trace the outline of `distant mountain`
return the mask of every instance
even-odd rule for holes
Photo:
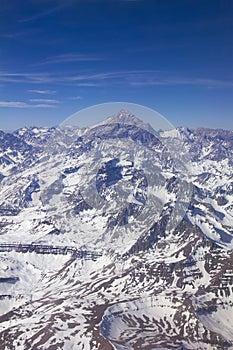
[[[117,114],[90,128],[80,129],[70,127],[52,128],[23,128],[11,134],[0,132],[0,339],[0,350],[81,349],[87,350],[134,349],[210,349],[214,350],[233,349],[233,187],[232,165],[233,153],[233,131],[220,130],[180,128],[172,131],[157,132],[128,111],[122,110]]]

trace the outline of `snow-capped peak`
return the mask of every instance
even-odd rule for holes
[[[125,109],[121,109],[120,111],[113,115],[100,122],[99,123],[94,125],[92,128],[95,128],[102,125],[119,124],[127,126],[134,126],[140,129],[145,130],[153,134],[155,134],[156,133],[154,129],[152,128],[150,124],[144,121],[130,111]]]

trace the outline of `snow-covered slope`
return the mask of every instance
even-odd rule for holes
[[[87,350],[134,349],[233,349],[233,276],[232,272],[233,226],[233,184],[232,171],[233,135],[231,131],[196,129],[180,129],[175,131],[159,133],[127,111],[120,113],[91,128],[81,130],[68,127],[57,129],[24,128],[12,134],[0,133],[1,154],[0,205],[0,350],[43,349],[83,349]]]

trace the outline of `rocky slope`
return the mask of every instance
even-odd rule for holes
[[[233,136],[232,131],[199,129],[191,130],[181,128],[175,131],[157,132],[128,112],[122,110],[119,114],[91,128],[83,130],[72,128],[54,129],[23,128],[12,134],[0,133],[1,155],[0,172],[1,176],[0,211],[0,262],[1,266],[0,285],[0,349],[79,349],[91,350],[130,349],[233,349],[233,272],[232,256],[233,242],[233,180],[232,176]]]

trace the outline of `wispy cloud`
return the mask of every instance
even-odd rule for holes
[[[65,8],[73,6],[76,2],[78,0],[65,0],[67,1],[61,0],[56,0],[52,1],[47,1],[48,8],[42,11],[38,11],[32,15],[27,17],[21,18],[17,21],[20,23],[23,23],[35,21],[52,14],[60,11],[64,9]],[[41,3],[41,1],[37,1],[38,4],[40,5]]]
[[[19,108],[26,108],[27,106],[27,104],[23,102],[4,101],[0,101],[0,107],[4,107]]]
[[[66,54],[62,54],[50,57],[48,57],[43,61],[37,64],[34,64],[37,66],[51,64],[65,63],[78,62],[84,62],[99,61],[106,60],[104,59],[106,58],[95,55],[81,54],[68,53]]]
[[[40,90],[34,89],[32,90],[28,90],[28,92],[33,93],[45,95],[56,94],[56,91],[54,90]]]
[[[94,73],[76,74],[70,72],[52,73],[48,72],[40,73],[0,73],[0,81],[11,83],[45,84],[55,84],[70,85],[82,87],[121,86],[121,85],[134,87],[157,86],[200,86],[208,88],[233,88],[233,82],[228,80],[220,80],[208,78],[176,76],[175,74],[168,72],[148,70],[129,70],[127,71],[118,71]],[[53,94],[57,91],[52,90],[33,89],[27,91],[39,94]]]
[[[132,86],[144,87],[149,86],[182,86],[180,85],[189,86],[201,86],[209,88],[232,88],[233,86],[233,82],[229,81],[225,81],[212,79],[190,78],[168,78],[163,78],[143,77],[146,79],[138,79],[130,81],[129,84]]]
[[[23,38],[37,34],[41,32],[43,30],[39,28],[32,28],[34,29],[29,29],[20,31],[18,30],[14,32],[12,32],[4,33],[0,34],[0,37],[8,39],[16,39]]]
[[[23,31],[25,32],[18,32],[10,33],[6,33],[0,34],[0,37],[10,39],[14,39],[22,36],[27,32]]]
[[[110,83],[114,85],[121,85],[121,84],[133,86],[177,86],[181,85],[190,86],[201,86],[211,88],[229,88],[233,87],[233,82],[213,79],[203,78],[175,77],[167,72],[151,71],[145,71],[135,70],[133,71],[129,71],[107,72],[90,75],[82,76],[84,75],[74,75],[70,77],[66,77],[67,81],[76,82],[80,86],[91,86],[96,83]]]
[[[60,101],[53,99],[31,99],[29,100],[30,102],[43,103],[56,104],[60,103]]]
[[[0,101],[0,107],[15,108],[54,108],[57,106],[53,105],[44,103],[38,104],[31,104],[23,102],[15,101]]]
[[[100,87],[104,85],[100,83],[88,82],[84,82],[82,83],[76,83],[75,86],[80,87],[85,87],[83,88],[88,87]]]
[[[45,17],[58,11],[61,10],[62,6],[60,5],[53,7],[44,11],[38,12],[33,15],[19,19],[18,22],[20,23],[24,23],[33,21],[43,18],[41,17]]]
[[[48,74],[50,73],[16,73],[0,72],[0,81],[8,82],[13,83],[27,82],[38,83],[43,83],[50,82],[52,77]]]
[[[84,98],[81,96],[72,96],[74,97],[69,97],[70,100],[80,100]]]
[[[195,80],[195,85],[203,85],[208,87],[209,88],[222,88],[233,87],[233,82],[231,81],[226,81],[211,79],[201,78],[199,78]]]

